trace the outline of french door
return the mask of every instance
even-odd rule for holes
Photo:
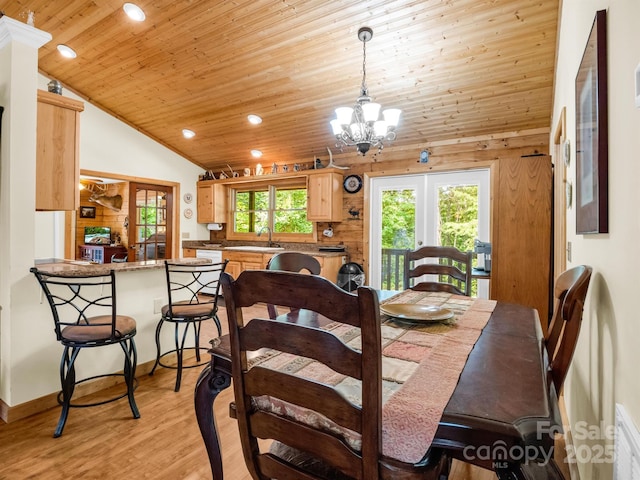
[[[149,260],[171,258],[172,230],[173,189],[169,186],[156,185],[131,182],[129,186],[129,253],[128,257],[129,261],[144,261]]]
[[[369,236],[369,278],[367,283],[375,288],[396,290],[405,288],[401,281],[404,264],[403,251],[426,245],[454,246],[464,251],[473,249],[473,242],[476,238],[486,242],[490,241],[490,190],[488,169],[479,169],[441,173],[372,178],[370,187],[371,222]],[[478,279],[474,294],[483,298],[488,298],[488,281]]]

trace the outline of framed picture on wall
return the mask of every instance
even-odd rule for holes
[[[576,183],[575,196],[576,218],[576,233],[584,234],[608,233],[608,129],[606,12],[602,10],[597,12],[578,71],[575,84],[576,88]]]
[[[90,206],[81,206],[80,209],[80,218],[95,218],[96,216],[96,207]]]

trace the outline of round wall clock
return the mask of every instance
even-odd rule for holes
[[[346,192],[351,193],[356,193],[361,189],[362,185],[362,178],[357,175],[350,175],[345,178],[343,185]]]
[[[183,199],[185,203],[190,204],[193,200],[193,195],[190,193],[185,193],[183,197]]]
[[[185,218],[189,219],[192,218],[193,214],[193,213],[192,209],[188,208],[186,208],[183,213]]]

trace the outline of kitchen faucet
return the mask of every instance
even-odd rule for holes
[[[273,246],[272,237],[272,232],[270,228],[271,227],[265,226],[260,229],[257,235],[259,238],[266,229],[268,232],[268,247],[272,247]]]

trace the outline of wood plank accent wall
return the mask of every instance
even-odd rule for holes
[[[115,235],[119,234],[121,238],[121,244],[126,247],[128,244],[128,234],[127,230],[124,226],[125,220],[128,215],[129,203],[128,186],[128,182],[117,183],[109,184],[106,194],[110,196],[118,194],[122,196],[123,200],[121,209],[117,212],[110,209],[88,201],[92,193],[85,189],[80,191],[80,206],[94,206],[96,209],[96,218],[80,218],[79,210],[75,212],[76,220],[76,233],[75,231],[76,244],[75,259],[79,254],[77,246],[84,244],[84,226],[106,226],[111,227],[112,239],[115,239]]]
[[[368,279],[368,216],[369,212],[367,178],[374,176],[381,176],[450,171],[477,168],[491,168],[491,238],[494,253],[490,286],[490,297],[498,300],[524,304],[537,308],[544,329],[547,323],[550,274],[551,216],[551,161],[549,156],[549,128],[440,142],[427,143],[409,148],[386,148],[382,154],[370,153],[365,157],[358,156],[353,152],[334,156],[335,164],[350,167],[343,175],[356,174],[365,178],[364,188],[354,194],[344,193],[341,223],[317,222],[318,245],[345,244],[351,261],[363,265]],[[225,230],[209,233],[211,242],[225,240]],[[430,153],[428,164],[419,164],[419,152],[426,148]],[[331,224],[335,235],[329,239],[321,234]],[[358,217],[351,216],[349,210],[360,212]]]
[[[537,308],[544,332],[548,323],[551,274],[551,247],[552,243],[551,230],[552,172],[550,156],[504,158],[500,163],[499,184],[499,194],[496,201],[497,215],[494,220],[493,239],[494,244],[491,289],[491,297],[500,301],[523,304]]]

